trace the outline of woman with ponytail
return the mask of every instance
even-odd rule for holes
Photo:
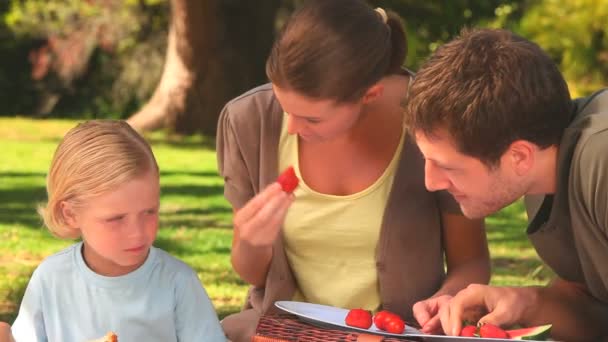
[[[413,74],[402,66],[407,52],[406,34],[400,16],[383,9],[373,9],[364,0],[309,0],[291,16],[274,45],[265,67],[270,83],[253,89],[229,102],[222,111],[218,127],[217,148],[219,169],[225,181],[225,196],[234,208],[234,228],[231,259],[235,271],[251,286],[244,311],[227,317],[221,324],[231,341],[247,341],[253,334],[260,315],[273,311],[276,300],[292,300],[350,308],[393,311],[407,320],[417,320],[425,332],[440,332],[437,311],[451,296],[471,283],[487,283],[489,279],[489,260],[483,220],[469,220],[460,213],[458,205],[448,193],[428,193],[424,183],[424,160],[403,124],[403,108]],[[292,166],[300,183],[293,193],[285,191],[276,180],[279,173]]]

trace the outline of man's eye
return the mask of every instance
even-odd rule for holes
[[[156,209],[150,209],[146,211],[146,214],[151,215],[153,215],[157,213],[159,211]]]

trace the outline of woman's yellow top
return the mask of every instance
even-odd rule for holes
[[[384,172],[372,185],[360,192],[345,196],[328,195],[317,192],[308,187],[300,172],[298,156],[298,136],[287,134],[287,117],[284,117],[279,146],[279,172],[292,165],[301,182],[295,192],[296,199],[288,211],[284,225],[284,234],[286,254],[297,283],[297,288],[294,300],[346,308],[362,308],[375,311],[380,305],[380,300],[377,271],[375,265],[375,255],[382,219],[403,145],[404,133],[390,163]]]

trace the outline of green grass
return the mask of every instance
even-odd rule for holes
[[[212,139],[199,137],[183,138],[166,136],[160,132],[146,136],[151,142],[161,170],[161,226],[156,245],[188,263],[195,269],[213,301],[220,318],[240,308],[247,287],[232,270],[229,261],[231,237],[231,208],[223,197],[222,180],[218,177]],[[2,149],[2,161],[0,165],[0,320],[12,322],[31,273],[43,258],[73,243],[54,238],[44,229],[36,213],[36,205],[45,200],[45,175],[55,148],[63,134],[74,125],[76,121],[50,120],[39,121],[26,119],[0,118],[0,145]],[[516,203],[488,219],[488,234],[494,266],[493,284],[505,285],[545,284],[551,275],[542,265],[525,237],[525,217],[521,203]]]

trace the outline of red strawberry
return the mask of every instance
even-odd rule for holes
[[[489,338],[499,338],[508,339],[509,337],[506,331],[494,325],[490,324],[483,324],[479,329],[479,335],[480,337]]]
[[[351,309],[348,313],[345,319],[346,325],[359,328],[366,329],[370,328],[372,324],[372,317],[371,312],[363,309]]]
[[[477,332],[477,327],[474,325],[468,325],[464,327],[463,327],[460,333],[460,336],[469,337],[475,337]]]
[[[384,330],[390,333],[397,334],[401,334],[404,332],[405,328],[405,324],[403,320],[399,317],[395,315],[385,322],[384,326]]]
[[[393,315],[391,312],[384,310],[378,312],[374,315],[373,319],[375,326],[379,329],[384,330],[384,326],[388,316]]]
[[[292,193],[297,186],[299,182],[299,180],[296,175],[293,167],[291,165],[281,173],[278,177],[277,181],[281,186],[283,190],[288,193]]]

